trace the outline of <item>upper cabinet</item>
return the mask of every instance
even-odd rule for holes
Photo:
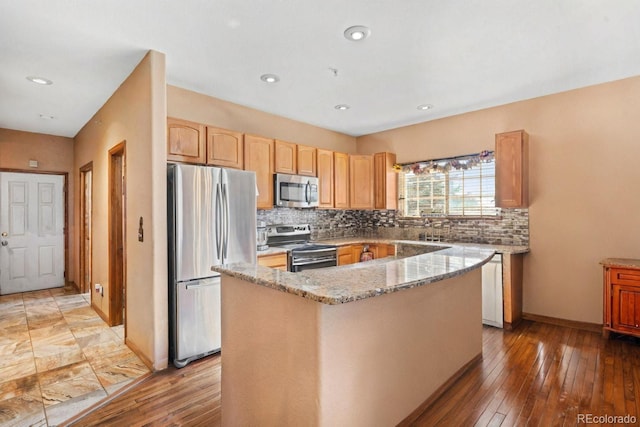
[[[317,176],[317,150],[315,147],[311,147],[302,145],[297,145],[297,173],[300,175],[313,176]]]
[[[374,154],[374,209],[397,209],[397,174],[394,170],[393,166],[396,162],[396,155],[392,153],[383,152]]]
[[[523,208],[528,207],[529,200],[528,181],[528,134],[523,130],[509,132],[496,134],[495,154],[496,170],[495,192],[496,194],[496,206],[506,208]]]
[[[275,140],[275,160],[274,169],[276,173],[297,174],[297,144],[279,140]]]
[[[273,185],[274,143],[273,139],[257,136],[245,134],[244,139],[244,166],[245,170],[253,170],[256,174],[256,181],[258,189],[257,208],[262,209],[272,209],[274,204]]]
[[[317,149],[317,173],[319,184],[319,207],[324,208],[334,208],[334,152],[329,150]]]
[[[347,209],[350,207],[349,187],[350,166],[349,161],[349,155],[344,153],[336,152],[334,154],[334,208]]]
[[[350,205],[352,209],[374,209],[374,160],[373,155],[349,155],[349,183]]]
[[[205,129],[204,125],[180,119],[167,118],[167,129],[168,143],[167,160],[174,161],[192,163],[205,163],[206,158],[205,149]]]
[[[244,159],[244,146],[242,133],[213,127],[206,127],[206,152],[207,154],[206,163],[212,165],[241,169],[243,169]]]

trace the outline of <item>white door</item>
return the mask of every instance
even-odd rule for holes
[[[0,172],[0,294],[8,294],[64,286],[64,234],[63,175],[54,175]]]

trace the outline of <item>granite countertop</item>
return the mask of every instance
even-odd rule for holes
[[[612,258],[608,258],[601,261],[600,264],[609,267],[614,267],[631,268],[640,269],[640,259],[632,259]]]
[[[299,296],[325,304],[339,304],[351,302],[428,284],[457,276],[480,267],[493,257],[495,250],[490,248],[481,248],[476,246],[452,245],[436,242],[435,246],[451,246],[438,251],[402,258],[394,256],[366,262],[328,268],[302,271],[297,273],[287,272],[247,263],[234,264],[212,267],[212,270],[253,283]],[[435,243],[382,239],[354,238],[322,242],[346,245],[351,243],[388,243],[431,246]]]

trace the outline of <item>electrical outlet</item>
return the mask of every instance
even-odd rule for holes
[[[101,296],[104,296],[104,290],[102,285],[97,283],[93,286],[95,287],[95,291],[100,293]]]

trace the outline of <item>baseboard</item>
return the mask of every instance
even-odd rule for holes
[[[125,343],[142,361],[148,368],[151,372],[155,371],[153,364],[144,354],[137,346],[136,344],[127,337],[126,339],[125,337]]]
[[[108,326],[109,324],[109,320],[108,318],[102,311],[99,307],[92,303],[91,306],[91,307]]]
[[[420,416],[439,398],[458,380],[471,368],[482,359],[482,353],[479,353],[456,372],[417,408],[408,416],[397,425],[397,427],[408,427],[413,426]]]
[[[523,313],[522,318],[528,320],[536,322],[568,327],[587,331],[591,332],[602,333],[603,324],[597,324],[593,323],[576,321],[564,319],[545,316],[528,313]]]
[[[122,388],[98,402],[85,409],[78,414],[58,425],[60,427],[70,426],[79,421],[86,416],[98,409],[106,405],[118,397],[136,387],[151,377],[154,373],[150,372],[134,380]]]

